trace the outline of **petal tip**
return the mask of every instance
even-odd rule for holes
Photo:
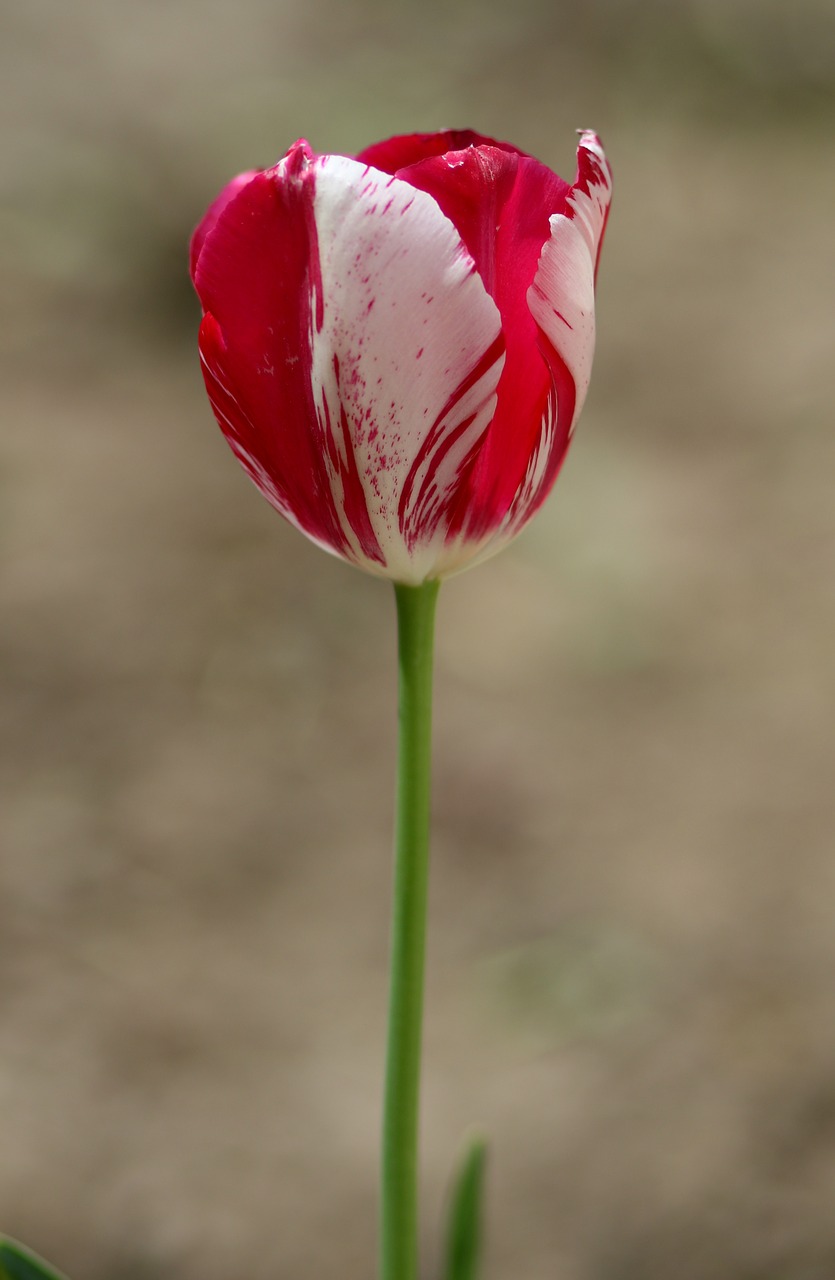
[[[574,186],[581,186],[590,182],[605,186],[611,194],[612,180],[611,168],[599,135],[592,129],[577,129],[579,139],[577,151],[578,168]]]
[[[585,220],[590,236],[590,242],[593,249],[596,273],[613,193],[613,179],[612,170],[599,136],[592,130],[578,130],[580,137],[577,152],[577,171],[569,202],[575,216],[584,204],[586,208]]]
[[[578,129],[578,154],[580,152],[592,155],[599,159],[601,162],[606,163],[606,153],[601,139],[595,130],[588,129]]]
[[[316,155],[305,138],[299,138],[287,151],[279,164],[282,168],[283,173],[287,176],[294,177],[301,175],[307,171],[316,159]]]

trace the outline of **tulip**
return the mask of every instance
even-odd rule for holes
[[[205,384],[220,427],[249,476],[276,509],[318,545],[370,572],[411,587],[443,578],[498,551],[526,525],[553,487],[587,391],[594,344],[594,280],[611,197],[611,171],[595,133],[582,132],[573,186],[515,147],[466,130],[391,138],[356,156],[316,155],[300,140],[275,167],[238,176],[220,193],[194,234],[191,250],[192,277],[204,311],[199,340]]]
[[[315,154],[300,140],[275,167],[235,177],[211,205],[191,240],[191,273],[203,310],[199,341],[205,384],[221,430],[252,480],[278,511],[321,547],[394,584],[398,622],[399,722],[388,1034],[383,1111],[380,1222],[380,1280],[417,1280],[419,1092],[428,874],[434,612],[441,579],[499,550],[527,524],[553,486],[586,394],[594,346],[594,282],[611,196],[611,172],[596,134],[582,132],[573,186],[515,147],[466,131],[399,137],[374,145],[355,158]],[[472,1280],[477,1266],[484,1147],[476,1141],[463,1162],[451,1213],[446,1280]]]

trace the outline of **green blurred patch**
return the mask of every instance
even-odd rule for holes
[[[662,957],[645,937],[605,924],[576,926],[496,954],[485,965],[483,981],[490,1009],[521,1036],[563,1042],[614,1035],[650,1016],[662,993]]]

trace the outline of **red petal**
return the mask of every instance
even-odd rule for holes
[[[524,154],[510,144],[494,140],[471,130],[448,130],[435,133],[427,133],[397,136],[371,145],[362,151],[355,159],[392,175],[406,167],[451,151],[459,151],[472,146],[487,146],[519,155]]]
[[[214,228],[221,214],[227,206],[251,180],[258,171],[252,170],[239,174],[227,184],[211,204],[193,234],[190,245],[190,272],[194,281],[197,264],[205,239]]]
[[[532,316],[527,303],[527,291],[535,278],[541,250],[550,237],[550,216],[565,209],[570,186],[536,160],[524,154],[487,145],[437,156],[400,171],[397,175],[433,195],[444,212],[452,220],[474,260],[487,289],[499,307],[507,345],[506,363],[499,385],[496,415],[459,499],[457,522],[473,538],[499,526],[511,509],[539,444],[544,419],[553,414],[554,375],[565,383],[559,364]],[[573,397],[569,379],[560,394],[560,418],[563,425],[552,447],[565,451],[573,410]]]
[[[321,299],[315,231],[312,225],[313,173],[308,167],[310,154],[298,145],[288,156],[286,173],[278,181],[276,169],[257,174],[223,207],[201,249],[195,272],[195,285],[205,313],[199,340],[207,390],[221,428],[235,453],[268,500],[314,540],[343,555],[348,545],[336,511],[326,464],[327,442],[317,415],[311,379],[311,342],[314,298]],[[372,558],[380,558],[371,533],[364,550]]]

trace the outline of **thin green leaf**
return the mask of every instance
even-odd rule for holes
[[[30,1251],[7,1237],[0,1237],[0,1280],[65,1280],[64,1276]]]
[[[482,1209],[486,1148],[484,1140],[477,1137],[471,1142],[459,1167],[455,1182],[450,1206],[447,1239],[445,1280],[477,1280],[480,1262]]]

